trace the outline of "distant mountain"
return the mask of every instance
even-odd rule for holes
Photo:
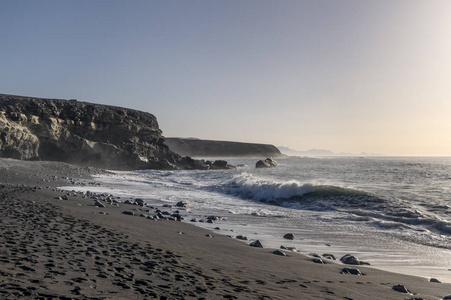
[[[281,146],[276,147],[279,149],[281,153],[286,155],[293,156],[311,156],[315,157],[322,156],[379,156],[380,154],[369,153],[363,152],[359,154],[349,153],[335,153],[329,150],[319,149],[311,149],[306,151],[302,151],[291,149],[287,147]]]

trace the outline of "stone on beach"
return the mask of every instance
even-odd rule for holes
[[[183,207],[187,207],[187,204],[182,201],[178,201],[180,202],[177,202],[175,206],[185,208]]]
[[[254,241],[249,244],[249,245],[253,247],[263,248],[263,246],[261,242],[259,241],[261,240],[256,240]]]
[[[335,256],[332,254],[324,253],[326,254],[322,254],[322,257],[327,258],[325,259],[336,260]]]
[[[398,292],[403,293],[410,293],[409,289],[408,291],[407,288],[404,286],[399,284],[394,286],[393,285],[392,289]]]
[[[283,252],[279,250],[275,250],[274,249],[273,254],[281,256],[285,256],[287,255]]]
[[[292,233],[288,233],[284,235],[283,238],[290,240],[294,240],[295,238],[294,234]]]
[[[341,271],[342,274],[360,275],[359,276],[363,275],[359,269],[353,268],[346,268],[348,267],[344,268]]]
[[[357,257],[356,257],[350,254],[347,254],[340,258],[340,261],[345,264],[358,265],[371,265],[367,262],[360,261]]]
[[[105,208],[106,206],[98,200],[97,199],[94,203],[94,206],[102,208]]]
[[[127,211],[123,211],[122,214],[134,216],[135,214],[133,212]]]

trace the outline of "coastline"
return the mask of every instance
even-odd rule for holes
[[[77,184],[77,178],[89,179],[90,174],[103,172],[97,169],[76,167],[62,163],[42,162],[29,162],[0,159],[0,173],[2,217],[1,228],[1,251],[2,293],[6,299],[23,298],[35,298],[41,295],[60,297],[96,299],[142,299],[146,297],[176,299],[347,299],[408,299],[412,298],[441,299],[451,293],[451,284],[434,283],[422,278],[392,273],[362,266],[357,267],[365,276],[340,274],[343,267],[354,267],[328,261],[325,265],[313,263],[311,257],[287,252],[285,257],[272,254],[273,249],[250,247],[240,241],[185,223],[163,220],[157,221],[122,214],[123,210],[131,211],[138,209],[136,205],[123,204],[101,208],[93,206],[94,200],[69,193],[69,200],[54,199],[65,194],[54,189],[62,184]],[[407,294],[396,291],[391,288],[399,284],[404,286],[413,293]]]

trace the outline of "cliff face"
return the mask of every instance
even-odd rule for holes
[[[111,169],[161,169],[198,168],[198,162],[188,158],[183,158],[169,150],[164,143],[164,138],[155,117],[151,114],[130,109],[75,101],[33,98],[0,94],[0,157],[12,158],[26,160],[52,160]]]
[[[267,144],[244,143],[238,142],[204,140],[191,139],[172,138],[167,138],[165,143],[168,145],[171,150],[181,155],[186,155],[196,157],[275,157],[283,155],[275,146]]]

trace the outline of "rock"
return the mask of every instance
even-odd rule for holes
[[[277,162],[270,158],[266,158],[263,162],[263,160],[259,160],[256,164],[256,168],[270,168],[275,167],[277,166]]]
[[[241,235],[238,235],[237,234],[236,239],[243,240],[247,240],[249,239],[245,236]]]
[[[144,200],[140,198],[138,198],[134,200],[134,202],[135,204],[140,206],[144,206]]]
[[[431,277],[430,282],[437,283],[441,283],[438,279],[434,278],[432,278]]]
[[[320,258],[315,258],[311,260],[315,263],[321,264],[324,264],[324,261]]]
[[[61,196],[61,199],[64,200],[68,201],[69,199],[70,198],[66,195]]]
[[[403,293],[410,293],[405,286],[401,285],[398,284],[398,285],[393,286],[392,289],[398,292]]]
[[[295,238],[294,234],[290,233],[288,233],[284,235],[283,238],[290,240],[294,240]]]
[[[281,244],[280,249],[287,250],[295,252],[297,252],[297,251],[296,247],[284,246],[282,245]]]
[[[358,275],[360,276],[363,275],[360,271],[359,269],[353,268],[346,268],[348,267],[341,269],[341,274],[345,274]]]
[[[275,250],[274,249],[273,254],[281,256],[285,256],[287,255],[283,252],[279,250]]]
[[[180,202],[177,202],[175,206],[178,207],[182,207],[183,208],[187,207],[187,204],[182,201],[178,201]]]
[[[70,163],[107,169],[122,170],[151,169],[207,169],[205,162],[181,156],[171,151],[167,145],[154,115],[136,110],[84,102],[26,97],[0,94],[0,157],[28,160],[55,160]]]
[[[444,297],[443,296],[443,300],[451,300],[451,295],[448,295]]]
[[[309,253],[309,257],[310,256],[318,258],[321,258],[318,254],[314,253]]]
[[[94,202],[94,206],[98,207],[105,208],[106,206],[98,200],[97,200]]]
[[[341,258],[340,259],[341,262],[345,264],[358,265],[370,265],[369,263],[361,261],[356,257],[350,254],[346,254]]]
[[[249,245],[253,247],[263,248],[263,246],[261,242],[259,241],[261,240],[257,240],[252,242],[249,244]]]
[[[332,254],[323,254],[322,257],[332,260],[336,260],[335,256]]]
[[[123,211],[122,214],[134,216],[135,214],[133,212],[127,211]]]

